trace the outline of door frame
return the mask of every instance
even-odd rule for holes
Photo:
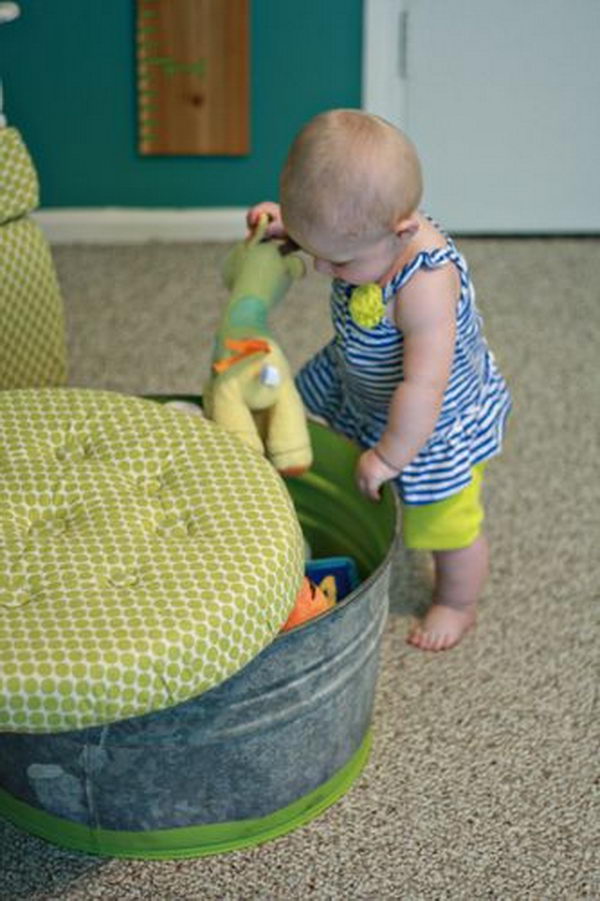
[[[362,84],[362,108],[381,116],[400,128],[405,128],[408,112],[408,54],[409,0],[363,0]]]

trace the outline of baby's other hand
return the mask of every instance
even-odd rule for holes
[[[253,206],[248,210],[246,219],[249,230],[255,229],[261,215],[267,215],[269,220],[265,234],[266,238],[286,238],[287,236],[281,217],[281,213],[279,204],[269,201],[264,201]]]
[[[357,484],[361,493],[370,499],[376,501],[380,500],[380,489],[381,485],[398,475],[398,470],[394,470],[381,460],[373,450],[368,450],[360,456],[357,466],[356,473]]]

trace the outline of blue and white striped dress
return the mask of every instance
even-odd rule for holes
[[[386,304],[420,269],[432,270],[453,262],[459,272],[461,289],[456,314],[456,340],[452,370],[434,432],[418,454],[396,479],[401,498],[406,504],[419,505],[438,501],[457,493],[471,481],[471,467],[500,453],[506,418],[511,406],[510,394],[483,336],[481,318],[475,303],[475,294],[466,262],[449,238],[444,247],[420,253],[387,283],[383,290]],[[356,324],[350,316],[348,304],[354,286],[337,279],[332,283],[331,308],[335,337],[302,368],[297,377],[297,386],[308,409],[327,420],[331,427],[366,447],[375,445],[385,428],[392,394],[403,377],[403,333],[386,316],[375,328],[367,329]]]

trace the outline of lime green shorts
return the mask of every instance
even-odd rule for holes
[[[402,527],[405,546],[412,549],[429,550],[451,550],[467,547],[472,544],[479,535],[484,516],[481,495],[483,473],[486,465],[485,461],[472,467],[472,482],[459,492],[444,500],[423,505],[402,505]]]

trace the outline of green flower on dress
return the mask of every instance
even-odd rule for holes
[[[357,286],[352,292],[349,304],[349,310],[352,320],[362,328],[371,329],[376,327],[384,317],[386,309],[383,299],[382,287],[375,283],[368,283]]]

